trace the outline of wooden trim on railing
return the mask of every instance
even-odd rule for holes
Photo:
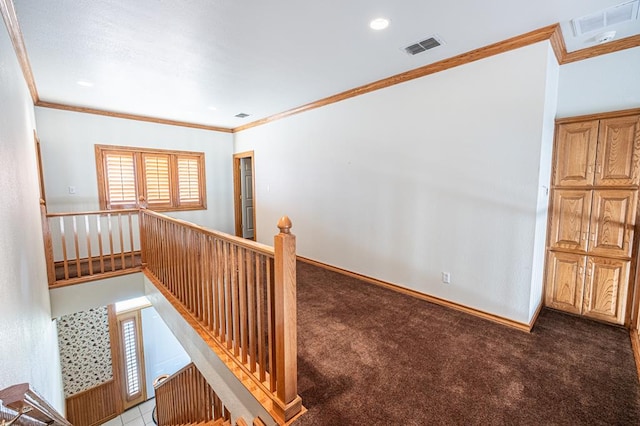
[[[54,284],[49,286],[49,289],[55,289],[83,283],[111,278],[131,274],[142,272],[142,266],[136,266],[136,267],[110,272],[101,273],[97,273],[92,275],[84,275],[78,278],[73,278],[55,281]]]
[[[0,391],[0,398],[2,405],[15,411],[20,412],[27,407],[32,409],[25,415],[29,417],[45,423],[52,426],[72,426],[62,415],[41,396],[26,383],[22,383],[11,386]]]
[[[34,104],[38,102],[39,98],[32,70],[27,53],[23,37],[17,18],[14,5],[12,0],[0,0],[0,13],[4,20],[25,80],[29,90],[32,100]]]
[[[538,306],[532,320],[528,323],[519,322],[493,314],[433,296],[400,286],[396,284],[377,279],[305,257],[297,256],[298,260],[316,266],[373,284],[386,288],[442,306],[457,310],[474,316],[529,333],[532,329],[538,316],[542,309],[542,303]]]
[[[192,128],[227,133],[232,133],[232,129],[228,128],[202,124],[166,119],[141,115],[109,111],[86,107],[76,106],[44,101],[36,101],[35,106],[39,107],[62,110],[110,117],[138,121],[182,127]]]
[[[254,251],[263,254],[270,256],[274,256],[274,248],[264,244],[225,233],[200,226],[184,220],[174,218],[149,210],[145,209],[144,212],[149,215],[168,220],[172,222],[193,230],[199,232],[232,242],[234,244]]]
[[[76,426],[93,426],[102,424],[109,420],[114,418],[122,412],[118,408],[118,398],[116,398],[115,381],[111,380],[97,386],[78,393],[66,398],[66,411],[69,422]]]
[[[103,210],[91,211],[69,212],[61,212],[47,213],[47,218],[60,217],[76,216],[93,215],[101,215],[105,216],[110,214],[113,215],[131,213],[138,213],[140,209],[114,209],[112,210]]]

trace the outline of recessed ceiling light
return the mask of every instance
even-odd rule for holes
[[[206,108],[212,111],[216,111],[217,109],[217,108],[213,106],[208,106],[210,107]]]
[[[386,29],[389,25],[389,20],[385,18],[377,18],[370,21],[369,25],[371,29],[377,30],[381,30]]]
[[[84,80],[81,80],[77,81],[77,84],[84,87],[93,87],[94,84],[91,82]]]

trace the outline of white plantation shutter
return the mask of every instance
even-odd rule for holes
[[[146,154],[142,154],[144,169],[145,198],[149,206],[171,206],[170,158],[169,155]]]
[[[136,179],[134,153],[106,153],[104,159],[104,163],[106,171],[106,186],[107,204],[110,206],[117,206],[121,207],[134,206],[137,204]]]
[[[181,205],[188,204],[197,204],[201,202],[200,191],[198,157],[183,157],[181,156],[177,158],[179,190],[179,202]]]
[[[140,206],[140,199],[144,198],[146,207],[160,211],[168,211],[206,209],[204,153],[183,151],[175,151],[102,145],[95,145],[100,205],[102,209],[136,208]]]
[[[122,332],[122,341],[124,356],[125,377],[127,394],[127,399],[132,399],[138,396],[141,391],[140,368],[140,363],[138,359],[138,355],[139,351],[137,347],[138,341],[135,319],[129,319],[121,322]]]

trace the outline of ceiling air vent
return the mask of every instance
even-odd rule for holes
[[[575,35],[578,36],[600,30],[610,26],[634,20],[638,18],[638,10],[639,0],[635,0],[615,6],[603,10],[596,13],[573,19],[572,24]]]
[[[443,44],[442,40],[436,36],[432,36],[424,40],[411,45],[404,48],[405,52],[411,55],[415,55],[424,51],[432,49],[439,46]]]

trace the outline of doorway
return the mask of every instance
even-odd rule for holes
[[[235,235],[237,236],[256,241],[256,231],[255,226],[256,220],[255,197],[255,175],[254,151],[233,154],[234,185]]]

